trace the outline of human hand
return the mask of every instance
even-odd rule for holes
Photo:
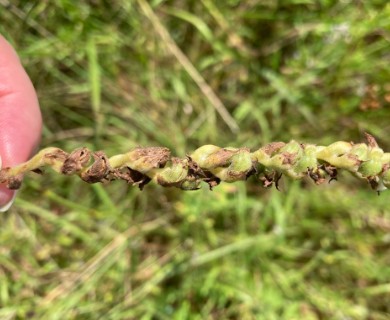
[[[2,162],[2,167],[13,166],[28,159],[36,147],[40,139],[42,122],[37,96],[35,90],[16,53],[10,44],[0,35],[0,169]],[[12,204],[16,192],[8,189],[4,185],[0,185],[0,211],[7,211]]]

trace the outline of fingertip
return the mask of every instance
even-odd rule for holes
[[[6,212],[12,205],[16,196],[16,191],[7,189],[4,185],[1,185],[0,188],[0,212]]]
[[[36,93],[33,85],[28,75],[24,69],[16,52],[6,39],[0,35],[0,155],[3,157],[3,166],[12,166],[25,161],[29,158],[39,142],[41,134],[42,122],[42,118]]]

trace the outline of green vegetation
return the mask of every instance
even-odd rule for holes
[[[371,132],[385,151],[390,152],[390,86],[389,79],[390,5],[385,1],[279,0],[98,1],[18,1],[0,0],[0,30],[15,46],[38,92],[44,118],[42,147],[53,146],[69,151],[82,146],[114,155],[138,146],[165,146],[180,158],[200,146],[208,144],[256,149],[273,141],[295,141],[328,145],[335,141],[363,141],[363,131]],[[48,173],[44,176],[30,175],[25,181],[13,208],[0,216],[0,318],[5,319],[379,319],[390,319],[390,228],[389,191],[378,197],[365,182],[343,174],[342,181],[317,186],[309,179],[294,181],[284,179],[280,189],[263,189],[256,180],[218,185],[211,193],[206,185],[194,193],[147,184],[142,192],[121,182],[88,185],[79,180]]]

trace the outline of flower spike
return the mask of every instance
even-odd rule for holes
[[[374,137],[366,132],[367,143],[356,143],[339,141],[327,146],[321,146],[299,143],[293,140],[287,143],[275,142],[268,144],[253,152],[246,148],[224,148],[212,145],[206,145],[199,148],[184,158],[172,157],[169,149],[162,147],[137,147],[124,154],[115,155],[109,158],[103,151],[93,152],[84,147],[77,149],[70,153],[54,147],[43,149],[28,161],[13,167],[3,168],[0,172],[0,183],[5,183],[9,189],[16,189],[20,188],[24,175],[30,171],[42,173],[42,167],[50,167],[56,172],[66,175],[77,175],[83,180],[88,183],[106,182],[114,180],[124,180],[129,184],[139,186],[141,190],[146,184],[152,181],[164,187],[175,187],[185,190],[198,190],[202,182],[208,183],[211,189],[222,181],[228,183],[247,179],[251,176],[255,176],[264,187],[277,186],[280,178],[284,175],[294,179],[299,179],[309,176],[316,184],[320,184],[327,180],[337,180],[337,175],[340,170],[348,171],[358,178],[366,180],[373,189],[379,192],[390,187],[390,153],[385,153],[378,145]]]

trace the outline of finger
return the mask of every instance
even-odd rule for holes
[[[42,122],[38,101],[35,90],[16,53],[9,43],[0,35],[0,154],[3,167],[12,166],[25,161],[29,158],[40,139]],[[8,190],[3,184],[0,188],[0,208],[10,202],[14,195],[14,191]]]

